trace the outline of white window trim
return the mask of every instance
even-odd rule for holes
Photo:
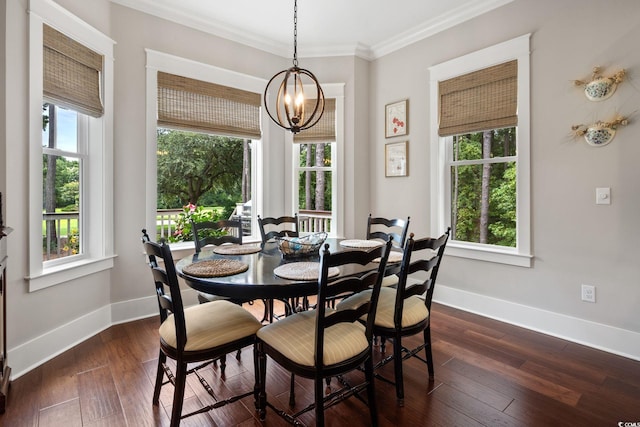
[[[324,169],[332,171],[332,202],[331,231],[328,236],[335,237],[344,236],[344,205],[343,201],[344,187],[344,172],[343,174],[344,155],[344,83],[330,83],[321,85],[325,98],[334,98],[336,101],[335,122],[335,141],[332,146],[332,166]],[[296,213],[298,211],[299,201],[298,189],[299,183],[299,171],[304,169],[299,167],[299,145],[305,143],[293,143],[293,134],[289,134],[286,139],[286,143],[290,150],[292,178],[291,195],[291,205]],[[313,93],[313,87],[305,88],[305,93]]]
[[[31,292],[108,269],[113,267],[114,248],[113,241],[113,86],[114,63],[113,50],[114,41],[50,0],[31,0],[29,4],[29,119],[29,224],[29,261],[27,278]],[[42,259],[42,150],[34,149],[42,145],[43,64],[43,23],[48,25],[76,40],[104,57],[102,78],[104,113],[101,118],[89,118],[87,131],[91,141],[87,161],[84,165],[82,197],[83,203],[83,254],[78,257],[70,257],[69,261],[45,266]]]
[[[257,93],[262,93],[267,84],[266,80],[157,51],[146,49],[147,60],[146,85],[146,192],[145,204],[146,208],[146,226],[148,230],[155,230],[157,206],[157,76],[158,71],[169,73],[203,81],[227,86]],[[263,140],[268,139],[268,126],[262,126],[262,140],[253,142],[251,151],[253,168],[251,181],[252,197],[252,235],[243,237],[243,241],[260,241],[256,217],[256,213],[262,211],[263,189],[258,184],[258,177],[263,175],[262,152]],[[193,249],[193,242],[181,242],[170,245],[179,250],[189,248]],[[268,119],[265,109],[261,108],[261,123]]]
[[[518,114],[517,137],[517,174],[516,178],[517,198],[517,247],[511,248],[450,240],[447,246],[447,255],[526,267],[531,267],[530,204],[530,56],[529,44],[531,33],[454,59],[429,68],[430,78],[430,96],[431,202],[431,230],[443,230],[449,225],[450,193],[448,185],[446,162],[446,147],[444,139],[438,135],[439,120],[438,85],[441,81],[516,59],[518,63],[518,91],[517,110]]]

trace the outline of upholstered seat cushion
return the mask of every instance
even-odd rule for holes
[[[395,288],[381,288],[375,320],[375,325],[386,328],[394,328],[394,323],[395,301],[397,292]],[[402,324],[403,328],[414,325],[426,319],[430,315],[423,299],[417,296],[411,296],[405,300],[403,309]],[[338,310],[347,309],[361,304],[363,300],[370,299],[371,295],[371,290],[367,290],[347,298],[339,303],[336,308]]]
[[[261,328],[257,333],[257,337],[290,360],[304,366],[315,366],[314,354],[316,321],[316,310],[311,310],[295,314]],[[364,326],[359,323],[340,323],[325,329],[325,336],[323,361],[325,366],[332,365],[348,359],[366,350],[368,346]],[[327,309],[328,314],[335,310]]]
[[[251,313],[239,306],[228,301],[221,300],[189,307],[184,310],[185,315],[186,331],[188,339],[184,351],[196,351],[216,347],[254,334],[263,326]],[[171,314],[162,324],[159,329],[160,338],[168,345],[175,348],[176,344],[175,322]]]
[[[398,284],[399,280],[399,279],[398,275],[394,274],[383,277],[382,283],[382,287],[394,287]]]

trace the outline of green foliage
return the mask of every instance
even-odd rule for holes
[[[243,162],[243,139],[189,132],[160,129],[157,135],[157,162],[158,196],[157,205],[158,209],[180,207],[189,203],[213,206],[235,206],[236,202],[241,200],[241,186]]]
[[[55,156],[55,206],[75,206],[71,211],[77,211],[79,204],[79,175],[80,163],[78,159],[69,159],[59,156]],[[47,159],[49,155],[43,154],[43,188],[45,188],[45,182],[48,171],[48,164]]]
[[[307,175],[306,171],[300,171],[298,193],[299,209],[308,210],[321,210],[332,211],[332,177],[331,172],[315,170],[311,172],[309,182],[307,184]],[[331,167],[331,144],[302,144],[300,148],[300,167]],[[324,204],[321,208],[316,206],[316,190],[318,174],[324,174]],[[318,147],[322,147],[323,151],[322,160],[322,164],[316,164],[316,156]],[[305,206],[306,202],[306,190],[308,184],[311,190],[311,201],[310,206]],[[306,160],[309,153],[311,157],[309,162]]]
[[[183,211],[179,214],[175,223],[176,225],[176,230],[173,235],[168,238],[169,242],[192,241],[193,239],[193,234],[191,221],[198,223],[208,221],[216,221],[222,218],[220,214],[210,210],[206,210],[201,206],[197,206],[190,203],[182,207]],[[212,231],[211,235],[222,235],[225,233]]]
[[[515,162],[490,163],[489,192],[489,200],[487,244],[515,247],[516,243],[516,167]],[[480,242],[482,180],[483,164],[452,166],[452,223],[456,241]],[[477,160],[485,158],[497,158],[515,155],[515,128],[494,130],[490,152],[485,156],[483,152],[483,132],[454,136],[453,158],[457,160]]]

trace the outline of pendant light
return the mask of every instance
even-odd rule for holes
[[[312,127],[319,121],[324,111],[325,100],[323,91],[317,79],[312,72],[298,67],[297,52],[297,0],[294,0],[294,43],[293,66],[274,75],[268,83],[264,93],[264,105],[269,116],[279,126],[290,131],[295,134],[301,131]],[[274,86],[280,81],[277,91],[277,96],[274,104],[270,110],[267,97],[270,87]],[[315,87],[312,91],[315,97],[305,97],[304,85]],[[275,116],[271,113],[275,107]]]

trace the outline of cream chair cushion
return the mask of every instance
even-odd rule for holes
[[[276,322],[265,326],[257,332],[257,337],[287,358],[298,364],[305,366],[315,366],[314,354],[316,323],[316,310],[311,310],[292,315]],[[340,323],[325,329],[325,336],[323,361],[325,366],[339,363],[365,351],[368,347],[364,326],[359,323]],[[336,310],[327,309],[327,315]]]
[[[398,275],[394,274],[386,276],[385,276],[382,281],[382,287],[394,287],[398,284],[399,280],[399,279]]]
[[[189,307],[184,310],[187,336],[185,351],[195,351],[217,347],[254,334],[262,325],[253,315],[240,306],[225,300],[221,300]],[[160,338],[166,344],[175,348],[177,343],[173,315],[170,315],[162,324],[159,329]]]
[[[389,328],[394,328],[394,323],[395,301],[397,292],[395,288],[381,288],[375,320],[375,325],[380,327]],[[414,325],[426,319],[430,315],[426,307],[423,299],[417,296],[411,296],[405,300],[403,309],[402,324],[403,328]],[[367,290],[347,298],[339,303],[335,309],[340,310],[347,309],[361,304],[363,300],[370,299],[371,295],[371,290]]]

